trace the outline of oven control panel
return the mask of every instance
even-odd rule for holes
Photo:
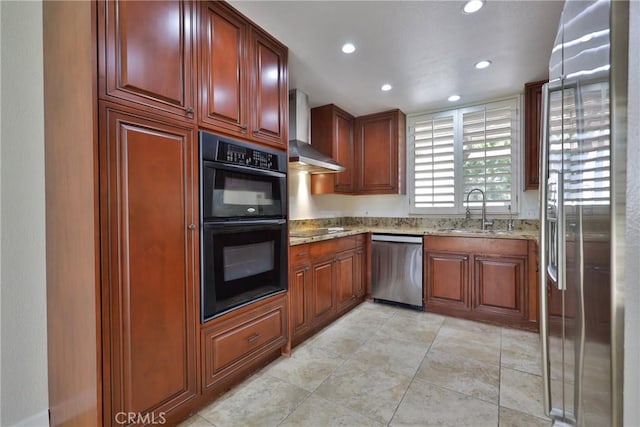
[[[278,159],[277,155],[264,151],[230,143],[221,141],[218,146],[217,160],[229,163],[246,166],[272,170],[279,170]]]

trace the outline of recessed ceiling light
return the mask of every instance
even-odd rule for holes
[[[469,0],[464,4],[463,9],[464,13],[469,14],[474,13],[481,9],[484,5],[485,1],[483,0]]]
[[[393,87],[389,84],[384,84],[381,86],[381,90],[384,91],[390,91],[392,88]]]
[[[489,67],[492,63],[492,61],[488,60],[481,60],[475,64],[475,68],[479,69],[483,69]]]
[[[351,43],[345,43],[342,47],[342,52],[348,54],[353,53],[356,49],[355,45]]]
[[[448,101],[453,102],[460,100],[461,97],[458,95],[452,95],[448,97]]]

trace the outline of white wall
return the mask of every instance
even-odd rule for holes
[[[369,217],[409,217],[409,197],[405,195],[351,196],[334,194],[310,196],[310,174],[294,172],[289,177],[290,205],[290,219],[328,218],[346,216]],[[520,213],[519,218],[538,218],[538,192],[534,191],[520,192]]]
[[[48,414],[46,316],[45,223],[43,80],[42,29],[42,5],[40,1],[24,2],[2,0],[0,4],[0,50],[2,67],[1,80],[2,96],[0,108],[2,112],[0,159],[0,239],[0,302],[1,381],[2,396],[0,425],[7,426],[18,424],[39,425],[48,424]]]

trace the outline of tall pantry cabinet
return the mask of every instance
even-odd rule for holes
[[[51,425],[115,425],[123,422],[121,414],[135,414],[125,424],[144,424],[156,421],[178,422],[213,396],[203,397],[199,310],[198,126],[220,133],[286,149],[287,50],[222,2],[152,1],[43,2],[45,93],[45,134],[49,391]],[[239,56],[244,80],[238,83],[238,112],[210,100],[215,94],[201,68],[201,58],[213,59],[201,52],[203,13],[213,10],[226,10],[243,29]],[[229,127],[235,113],[239,128]],[[212,66],[217,78],[221,69]]]

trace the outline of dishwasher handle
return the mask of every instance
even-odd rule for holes
[[[385,234],[372,234],[372,241],[388,242],[399,243],[405,243],[422,244],[423,240],[423,236],[411,235],[407,235]]]

